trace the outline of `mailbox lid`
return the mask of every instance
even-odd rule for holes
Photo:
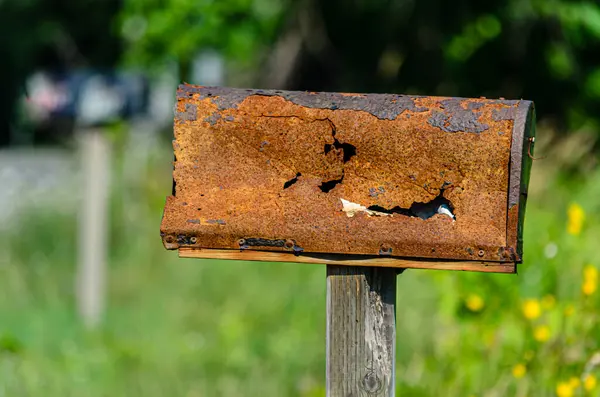
[[[161,230],[164,245],[170,249],[185,247],[346,254],[377,255],[437,259],[509,262],[520,262],[522,226],[530,162],[527,141],[534,133],[533,102],[375,94],[345,94],[233,89],[182,85],[178,91],[174,129],[174,195],[167,198]]]

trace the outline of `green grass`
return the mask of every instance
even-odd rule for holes
[[[115,193],[112,201],[109,288],[106,316],[100,329],[87,332],[76,316],[74,292],[76,217],[38,208],[19,222],[20,227],[0,237],[0,396],[301,396],[325,396],[325,267],[312,265],[178,259],[175,253],[163,250],[158,233],[164,197],[170,190],[170,155],[165,151],[151,161],[150,166],[133,180],[127,180],[121,163],[115,164]],[[525,233],[525,264],[519,267],[519,275],[507,275],[411,270],[398,277],[397,386],[399,396],[554,396],[558,383],[583,375],[585,364],[600,347],[600,328],[598,324],[598,291],[587,297],[581,293],[583,267],[588,264],[600,266],[600,171],[575,178],[547,172],[536,163],[532,177],[532,194],[528,203]],[[573,202],[580,204],[586,216],[580,235],[567,234],[567,207]],[[540,318],[525,319],[521,308],[524,298],[540,300],[546,296]],[[548,327],[551,337],[544,342],[534,339],[535,327]],[[555,243],[559,250],[554,258],[545,257],[544,248]],[[516,364],[524,364],[527,372],[519,379],[512,374]],[[596,395],[596,388],[587,394],[582,385],[572,389],[574,395]],[[481,309],[466,303],[475,296],[484,300]]]

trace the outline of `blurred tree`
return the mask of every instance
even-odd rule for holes
[[[461,0],[450,2],[438,0],[91,0],[76,2],[65,0],[4,0],[0,5],[0,55],[4,61],[0,67],[0,128],[6,129],[14,108],[14,98],[25,76],[41,65],[112,65],[118,57],[120,41],[124,47],[124,62],[149,68],[173,61],[178,62],[181,80],[188,80],[192,59],[203,49],[217,50],[231,62],[229,84],[295,89],[413,93],[478,97],[528,98],[536,101],[539,117],[551,116],[564,129],[575,129],[590,123],[598,129],[600,102],[600,4],[595,0],[492,0],[484,2]],[[240,70],[247,74],[240,79]]]
[[[562,127],[577,128],[586,123],[599,121],[600,103],[600,3],[592,0],[494,0],[483,2],[463,0],[448,2],[437,0],[301,0],[292,3],[287,0],[238,0],[224,1],[202,0],[126,0],[121,17],[123,34],[131,44],[127,59],[149,65],[168,58],[179,60],[184,78],[191,58],[200,48],[216,48],[234,61],[263,64],[260,77],[254,80],[255,85],[294,89],[393,92],[477,97],[481,96],[534,99],[540,116],[552,116]]]
[[[471,1],[407,0],[403,1],[375,0],[369,1],[323,0],[314,6],[322,15],[330,46],[306,59],[299,86],[314,89],[368,91],[366,90],[476,97],[483,95],[490,97],[526,98],[535,100],[540,116],[552,115],[566,127],[576,128],[592,119],[598,120],[600,69],[600,3],[588,1],[517,0],[477,2]],[[332,63],[324,56],[330,57],[333,52],[338,62]]]
[[[229,0],[225,1],[207,0],[124,0],[124,6],[120,17],[122,38],[129,44],[125,58],[126,62],[139,65],[151,66],[171,61],[178,61],[181,80],[189,79],[191,62],[201,49],[217,50],[228,58],[244,64],[255,64],[264,49],[264,45],[273,41],[277,35],[287,0]]]

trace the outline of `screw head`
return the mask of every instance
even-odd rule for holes
[[[380,255],[391,255],[392,253],[392,248],[390,247],[381,246],[379,252]]]

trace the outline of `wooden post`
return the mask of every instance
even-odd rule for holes
[[[100,129],[91,129],[80,132],[83,187],[79,224],[79,253],[76,283],[76,293],[78,310],[86,326],[91,328],[97,326],[101,319],[104,307],[107,240],[107,220],[109,193],[110,165],[110,144]]]
[[[327,265],[327,397],[369,396],[390,397],[395,395],[395,319],[396,279],[397,269],[370,267]]]

